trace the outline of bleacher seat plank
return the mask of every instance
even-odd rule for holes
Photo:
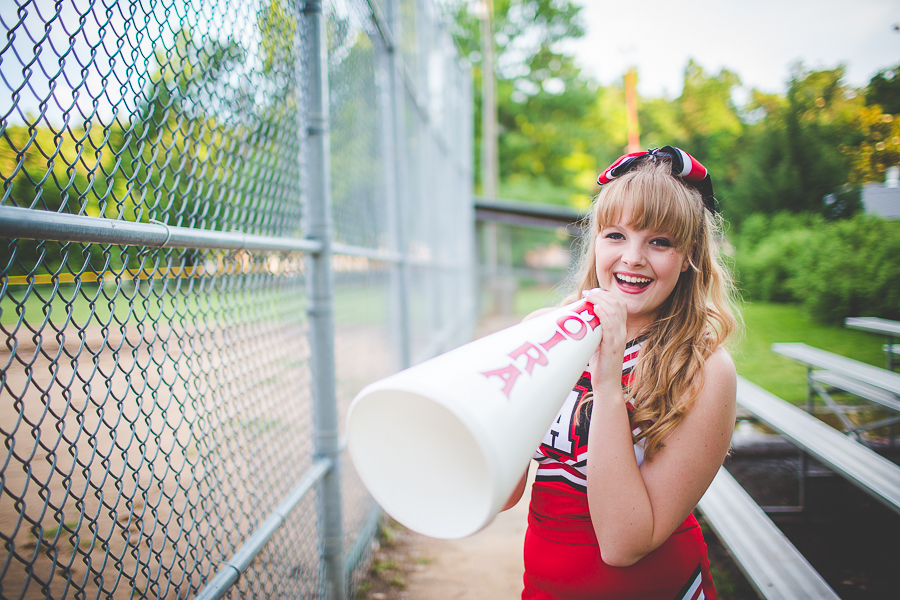
[[[891,320],[873,317],[850,317],[845,319],[845,325],[852,328],[887,335],[896,335],[900,336],[900,322]]]
[[[900,402],[895,395],[876,387],[831,371],[820,370],[814,371],[809,375],[816,381],[846,391],[865,399],[883,406],[890,409],[900,412]]]
[[[828,370],[882,389],[891,393],[900,395],[900,374],[896,373],[858,361],[800,343],[775,343],[771,348],[773,352],[792,359],[811,368]]]
[[[716,534],[728,548],[748,580],[762,597],[768,600],[838,600],[838,596],[732,476],[722,467],[698,506]]]
[[[805,412],[739,376],[737,390],[737,403],[803,450],[840,475],[896,512],[900,514],[900,467]]]

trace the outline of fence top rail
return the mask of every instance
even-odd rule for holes
[[[895,394],[900,394],[900,374],[891,372],[886,370],[801,343],[776,343],[771,346],[772,351],[809,367],[829,370]]]
[[[840,475],[896,512],[900,514],[900,467],[861,444],[839,432],[811,415],[739,376],[737,390],[737,400],[738,404]]]
[[[285,238],[173,226],[158,222],[145,223],[6,206],[0,206],[0,236],[19,239],[34,239],[61,242],[91,243],[166,248],[183,248],[287,252],[296,251],[319,252],[324,248],[321,241],[307,239]]]
[[[873,317],[850,317],[845,320],[845,326],[855,329],[892,336],[900,336],[900,322],[891,320]]]
[[[494,221],[529,227],[547,228],[566,227],[573,235],[580,235],[587,218],[587,214],[570,207],[503,199],[492,199],[476,197],[475,202],[476,219],[482,221]]]
[[[481,211],[537,217],[556,220],[562,224],[577,223],[587,218],[587,213],[576,209],[572,207],[515,200],[508,199],[475,197],[475,209]]]

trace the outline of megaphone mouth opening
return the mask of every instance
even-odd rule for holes
[[[487,524],[493,512],[494,496],[490,465],[482,444],[472,432],[473,426],[433,399],[407,391],[380,390],[356,399],[348,418],[349,452],[358,474],[374,498],[388,514],[406,527],[428,536],[446,539],[461,538],[476,532]]]

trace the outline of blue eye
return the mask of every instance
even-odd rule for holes
[[[651,244],[663,247],[672,247],[673,245],[669,239],[665,238],[656,238],[651,241]]]
[[[624,239],[624,237],[621,233],[617,232],[611,232],[607,234],[606,233],[605,238],[610,239],[619,240]]]

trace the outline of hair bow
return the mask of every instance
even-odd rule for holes
[[[604,171],[598,176],[598,184],[603,185],[631,170],[643,161],[650,160],[659,160],[661,156],[668,158],[671,163],[673,175],[677,176],[700,192],[705,206],[710,212],[715,212],[715,200],[710,176],[706,168],[690,154],[678,148],[671,146],[650,149],[646,152],[637,152],[624,155],[615,161]]]

